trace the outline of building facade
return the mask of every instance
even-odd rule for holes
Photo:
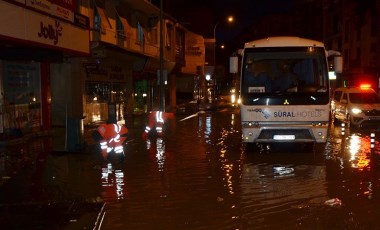
[[[29,0],[0,1],[0,40],[2,41],[0,62],[1,72],[1,117],[0,131],[3,137],[7,137],[22,133],[38,130],[48,130],[54,127],[66,127],[66,132],[74,136],[72,142],[78,144],[83,126],[108,121],[124,122],[127,116],[146,113],[157,105],[159,98],[159,71],[162,67],[166,84],[164,86],[166,110],[175,110],[177,99],[176,87],[182,80],[178,76],[187,75],[195,79],[204,64],[204,42],[203,37],[188,30],[173,18],[161,12],[159,8],[144,0],[109,1],[99,0],[89,1]],[[193,80],[193,90],[196,85]]]
[[[357,85],[363,83],[370,83],[375,90],[379,91],[380,67],[379,69],[380,58],[379,47],[380,35],[379,31],[380,27],[379,22],[380,0],[373,0],[364,2],[360,2],[352,0],[340,0],[338,1],[324,1],[323,6],[324,24],[323,39],[329,49],[339,50],[342,54],[344,65],[344,72],[337,81],[337,86],[344,86]]]
[[[272,36],[296,36],[323,41],[328,50],[335,50],[340,52],[343,58],[343,73],[338,76],[336,80],[331,81],[333,87],[340,87],[353,85],[357,85],[363,83],[370,83],[375,90],[379,91],[380,85],[380,70],[379,66],[380,60],[380,50],[379,46],[380,38],[380,24],[378,23],[380,19],[380,0],[359,1],[351,0],[326,0],[322,1],[316,0],[295,0],[293,10],[286,13],[268,15],[255,22],[250,28],[237,39],[235,46],[240,47],[247,41]]]

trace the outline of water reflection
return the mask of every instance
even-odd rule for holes
[[[240,142],[239,127],[239,122],[235,122],[235,114],[222,113],[218,114],[206,114],[202,117],[198,117],[198,136],[202,144],[205,144],[205,154],[210,170],[210,180],[217,185],[217,191],[210,196],[217,196],[213,199],[220,205],[219,212],[215,212],[215,215],[219,217],[223,215],[225,220],[230,220],[221,228],[232,229],[239,229],[240,217],[241,217],[239,205],[239,201],[236,196],[240,193],[240,186],[239,182],[241,177],[242,165],[242,155]],[[209,224],[213,223],[212,216],[208,215],[210,219],[206,221]],[[221,223],[215,224],[211,226],[224,225]]]
[[[209,114],[203,113],[205,114],[200,114],[198,117],[198,137],[202,140],[206,140],[204,141],[208,144],[212,144],[212,141],[210,137],[211,133],[212,123],[212,118],[210,114]]]
[[[229,194],[233,195],[235,193],[233,173],[239,176],[241,169],[240,159],[237,160],[233,155],[234,150],[231,145],[231,141],[236,132],[234,128],[233,123],[231,123],[232,126],[228,129],[222,128],[219,134],[216,135],[220,136],[217,142],[217,146],[219,149],[219,153],[218,155],[221,166],[221,170],[223,173],[223,180],[227,189]],[[240,157],[240,153],[235,156]]]
[[[357,134],[353,134],[348,138],[347,142],[348,153],[350,154],[349,159],[348,159],[352,166],[350,167],[360,169],[358,170],[370,169],[370,157],[371,151],[369,138],[365,137],[364,138]]]
[[[120,200],[125,198],[124,189],[124,172],[120,169],[114,169],[112,163],[108,163],[102,169],[102,175],[101,179],[103,191],[102,194],[103,200],[108,201],[116,200]]]
[[[156,161],[158,167],[158,171],[162,172],[164,171],[165,161],[165,143],[163,138],[157,138],[152,140],[148,139],[146,141],[146,148],[150,153],[151,154],[155,155]]]
[[[162,138],[157,138],[156,143],[156,152],[157,150],[156,157],[158,166],[158,170],[160,171],[164,171],[165,159],[165,144]]]
[[[379,200],[380,189],[379,155],[379,143],[370,136],[376,134],[368,130],[346,130],[345,135],[342,135],[337,131],[338,127],[332,127],[331,138],[326,153],[326,164],[329,170],[326,179],[329,184],[328,190],[331,197],[337,197],[341,199],[344,207],[342,216],[337,219],[338,226],[349,226],[356,229],[371,229],[378,225],[375,216],[380,215],[380,210],[375,205]]]
[[[313,210],[323,207],[323,203],[329,199],[326,189],[326,185],[325,181],[326,175],[326,167],[323,165],[318,165],[306,164],[310,160],[303,161],[299,159],[305,159],[304,156],[287,153],[285,157],[292,158],[294,163],[289,164],[276,154],[266,157],[264,161],[258,160],[254,158],[243,165],[243,171],[241,183],[242,192],[240,204],[242,208],[242,218],[247,224],[247,228],[264,228],[271,229],[282,228],[285,226],[301,227],[308,228],[314,226],[307,223],[315,221],[312,214]],[[298,215],[298,221],[294,217]]]
[[[371,153],[379,153],[378,149],[371,150],[369,134],[347,131],[343,137],[339,128],[332,128],[330,138],[325,146],[315,151],[308,149],[300,151],[299,144],[285,149],[284,146],[264,146],[263,151],[247,152],[242,148],[239,116],[227,113],[201,113],[185,120],[179,124],[175,134],[164,138],[137,142],[129,149],[123,170],[124,174],[119,175],[121,194],[116,193],[116,165],[108,165],[104,173],[105,189],[110,189],[110,199],[121,199],[117,202],[107,202],[107,212],[106,229],[285,229],[345,229],[350,228],[367,229],[376,225],[377,221],[374,216],[379,216],[379,173],[373,170]],[[329,205],[331,201],[339,201],[337,206]],[[128,186],[123,185],[128,181]]]
[[[340,170],[347,168],[355,169],[361,171],[370,171],[373,164],[377,164],[376,159],[379,154],[379,143],[375,139],[375,133],[367,130],[352,131],[348,130],[343,134],[337,130],[339,129],[333,127],[331,131],[331,136],[326,149],[326,159],[334,161],[339,166]]]

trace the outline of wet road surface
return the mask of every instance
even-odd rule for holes
[[[379,152],[377,141],[371,149],[370,133],[366,131],[348,131],[342,137],[340,127],[331,126],[330,138],[327,144],[318,146],[314,150],[308,146],[290,145],[263,146],[254,152],[247,151],[241,143],[240,115],[236,110],[225,109],[217,111],[210,111],[186,118],[190,114],[177,116],[177,122],[170,125],[170,129],[165,139],[152,139],[145,141],[140,138],[144,128],[144,121],[141,117],[129,121],[130,136],[125,148],[126,157],[124,162],[120,162],[115,156],[108,162],[102,162],[97,146],[89,145],[84,153],[50,153],[42,151],[48,144],[48,140],[37,139],[35,145],[23,150],[24,155],[7,153],[8,149],[3,154],[0,170],[3,179],[0,188],[0,200],[3,208],[5,204],[24,204],[62,201],[61,202],[83,201],[96,204],[105,203],[105,211],[102,217],[102,229],[367,229],[380,229],[377,219],[380,215],[380,173],[378,156]],[[66,229],[78,229],[75,223],[81,218],[71,217],[67,223],[55,226]],[[24,229],[45,229],[37,226]],[[8,226],[17,226],[8,221]]]

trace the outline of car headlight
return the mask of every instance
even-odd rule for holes
[[[236,99],[235,94],[232,94],[231,97],[231,103],[235,103]]]
[[[352,108],[351,110],[353,114],[358,114],[362,112],[362,110],[357,108]]]

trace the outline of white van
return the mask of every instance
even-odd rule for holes
[[[376,92],[376,91],[371,88],[367,85],[364,85],[359,87],[350,87],[338,88],[334,91],[333,98],[331,104],[331,108],[332,118],[335,124],[342,122],[346,123],[348,127],[355,127],[359,128],[364,127],[371,128],[380,127],[380,98]]]

